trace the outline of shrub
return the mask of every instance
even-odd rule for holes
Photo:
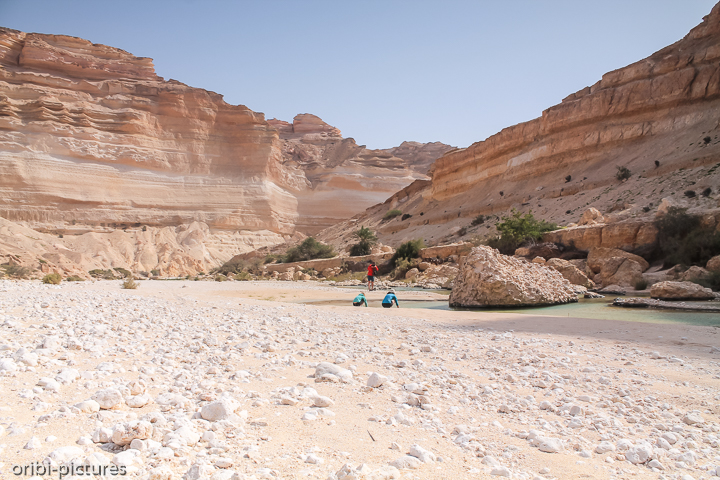
[[[124,268],[120,267],[117,267],[113,268],[113,270],[121,274],[123,277],[128,278],[132,277],[132,272]]]
[[[495,224],[500,235],[487,240],[487,245],[497,249],[502,253],[511,256],[518,247],[527,242],[540,240],[543,234],[558,228],[556,224],[542,220],[537,220],[531,212],[524,215],[513,208],[511,217],[503,217],[502,222]]]
[[[159,270],[155,269],[152,269],[150,273],[154,276],[158,276],[160,274]]]
[[[65,281],[70,282],[86,281],[85,280],[85,279],[79,276],[73,275],[72,275],[65,278]]]
[[[720,272],[710,272],[708,276],[704,278],[700,279],[692,280],[691,281],[700,285],[704,287],[709,288],[715,291],[720,291]]]
[[[319,242],[312,237],[307,237],[300,245],[290,248],[283,257],[283,262],[287,263],[324,258],[331,258],[337,255],[332,246],[326,245]]]
[[[377,242],[377,237],[373,231],[366,227],[362,227],[353,233],[354,236],[359,239],[359,242],[351,247],[350,252],[350,256],[358,256],[367,255],[371,253],[372,246]]]
[[[241,272],[235,275],[234,279],[238,281],[248,281],[252,279],[251,273],[244,271]]]
[[[699,216],[687,214],[685,208],[675,207],[670,207],[667,213],[654,222],[658,232],[658,240],[654,257],[663,259],[666,268],[678,264],[690,266],[694,264],[705,265],[708,260],[714,256],[720,254],[720,233],[711,228],[702,227]]]
[[[134,281],[133,277],[128,277],[122,284],[121,288],[124,289],[137,289],[138,285],[138,283]]]
[[[20,279],[24,279],[28,277],[31,272],[30,268],[18,265],[3,265],[2,267],[4,270],[6,275]]]
[[[467,227],[462,227],[457,231],[458,236],[464,236],[467,232]]]
[[[263,264],[273,263],[277,261],[281,261],[281,255],[273,254],[267,254],[263,260]]]
[[[61,283],[62,279],[61,275],[57,273],[46,274],[42,279],[42,283],[45,284],[52,284],[57,285]]]
[[[471,223],[471,226],[475,226],[480,225],[484,223],[486,218],[485,217],[484,215],[479,215],[473,219]]]
[[[115,279],[115,276],[112,270],[94,269],[87,272],[94,278],[99,278],[109,280]]]
[[[696,196],[696,192],[692,190],[688,190],[684,192],[684,195],[689,198],[693,198]]]
[[[420,255],[420,250],[426,247],[423,239],[416,239],[404,243],[400,245],[390,260],[390,266],[396,267],[399,261],[402,259],[409,261],[414,258],[418,258]]]
[[[707,197],[712,193],[712,188],[710,187],[706,187],[701,193],[702,196]]]
[[[572,178],[571,175],[567,175],[565,178],[565,183],[566,183],[570,182]]]
[[[637,280],[634,284],[634,289],[637,290],[644,290],[646,289],[648,285],[648,281],[646,279],[642,278]]]
[[[617,166],[616,178],[621,181],[628,179],[631,177],[631,172],[627,167],[623,166]]]
[[[141,231],[145,232],[146,230],[147,232],[147,226],[143,225],[141,229]]]
[[[228,279],[225,275],[219,274],[215,276],[214,279],[216,282],[220,282],[227,281]]]
[[[402,215],[401,220],[402,221],[403,221],[412,217],[412,216],[413,215],[409,214],[406,213]]]
[[[395,209],[391,209],[384,215],[383,220],[389,220],[398,216],[402,215],[402,211]]]

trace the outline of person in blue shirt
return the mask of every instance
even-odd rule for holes
[[[360,306],[364,303],[365,306],[368,307],[367,301],[365,296],[364,295],[362,292],[354,298],[353,303],[354,306]]]
[[[393,300],[398,309],[399,307],[398,300],[395,294],[394,290],[390,290],[386,295],[382,301],[382,306],[385,308],[391,308],[393,305]]]

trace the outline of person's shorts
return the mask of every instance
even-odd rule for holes
[[[382,306],[385,308],[390,308],[394,305],[392,303],[386,304],[387,303],[382,303]]]
[[[368,280],[369,282],[373,282],[374,280],[374,276],[368,276]]]
[[[363,302],[353,302],[353,306],[362,306],[363,304]]]

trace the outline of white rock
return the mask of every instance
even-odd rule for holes
[[[101,390],[97,392],[92,396],[92,400],[97,402],[101,409],[111,409],[115,407],[120,405],[123,401],[123,397],[119,390],[110,388],[110,389]]]
[[[317,396],[313,398],[313,402],[314,406],[319,407],[329,407],[333,405],[334,405],[334,401],[328,397],[324,396]]]
[[[498,466],[500,467],[493,467],[491,470],[490,475],[495,476],[500,476],[509,477],[511,476],[511,472],[507,467],[503,466]]]
[[[689,412],[683,417],[682,421],[686,424],[689,425],[692,425],[700,423],[704,423],[704,420],[702,416],[694,412]]]
[[[632,447],[625,452],[625,459],[634,464],[640,464],[645,463],[651,459],[653,455],[653,449],[649,444],[645,443],[641,443]]]
[[[174,480],[175,476],[171,468],[166,465],[162,465],[164,466],[157,467],[150,470],[148,475],[148,480]]]
[[[113,456],[111,462],[118,466],[124,466],[128,467],[136,463],[141,463],[141,459],[138,458],[139,452],[133,449],[128,449]],[[137,461],[140,460],[140,462]]]
[[[540,451],[548,453],[557,453],[563,451],[563,446],[561,440],[554,438],[542,437],[538,439],[538,444],[537,446]]]
[[[93,440],[89,437],[85,436],[81,436],[77,441],[76,443],[83,446],[85,445],[89,445],[93,444]]]
[[[83,413],[92,413],[100,411],[100,405],[94,400],[85,400],[73,406]]]
[[[615,446],[611,443],[607,441],[603,441],[595,447],[595,453],[600,454],[602,454],[615,451]]]
[[[47,377],[41,377],[38,382],[38,386],[42,387],[45,390],[55,392],[59,392],[61,386],[59,382],[51,378]]]
[[[320,464],[324,463],[324,460],[316,455],[311,453],[312,454],[304,455],[302,460],[306,463],[313,464]]]
[[[23,448],[26,449],[31,450],[39,448],[41,444],[40,440],[34,436],[29,439],[29,440]]]
[[[343,368],[331,363],[327,362],[322,362],[316,366],[314,377],[317,379],[321,379],[324,375],[332,375],[345,382],[352,380],[353,375],[351,371]]]
[[[204,464],[199,463],[195,463],[188,469],[183,477],[184,480],[208,480],[215,470],[212,466]]]
[[[374,388],[376,388],[381,386],[388,381],[388,377],[373,372],[369,377],[367,382],[367,386]]]
[[[128,397],[125,402],[129,407],[134,408],[141,408],[145,406],[150,403],[151,399],[150,395],[146,394],[137,395]]]
[[[16,371],[18,367],[16,363],[13,359],[9,358],[2,358],[4,359],[0,359],[0,371],[11,372],[12,372]]]
[[[93,432],[91,437],[94,443],[108,443],[112,441],[113,430],[109,428],[101,427]]]
[[[84,457],[84,452],[81,448],[73,446],[64,446],[66,447],[61,447],[52,451],[48,456],[52,460],[61,465],[66,463],[76,458]]]
[[[200,412],[203,419],[213,422],[229,419],[234,413],[240,405],[238,401],[229,397],[223,397],[202,407],[201,412]]]
[[[153,431],[153,427],[151,423],[146,421],[136,421],[138,420],[116,425],[113,430],[111,441],[117,445],[123,446],[128,445],[135,439],[145,440],[152,437]]]
[[[424,463],[428,463],[436,461],[436,457],[435,454],[423,448],[416,444],[412,444],[409,449],[409,454],[417,458]]]
[[[406,455],[399,458],[391,462],[390,461],[390,465],[398,469],[416,469],[421,467],[422,463],[417,457]]]

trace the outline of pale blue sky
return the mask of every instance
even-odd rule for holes
[[[710,11],[716,0],[606,0],[601,2],[576,0],[414,1],[371,0],[217,1],[204,0],[142,1],[0,0],[0,25],[24,31],[71,35],[120,48],[139,56],[153,57],[158,75],[222,94],[230,104],[243,104],[266,115],[290,121],[296,113],[313,113],[342,130],[343,135],[371,148],[388,148],[405,140],[438,141],[465,147],[511,125],[540,116],[542,110],[561,101],[565,96],[599,80],[604,72],[625,66],[679,40]]]

